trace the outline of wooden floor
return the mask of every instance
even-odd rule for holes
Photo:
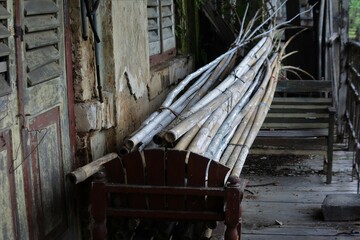
[[[322,166],[323,162],[321,157],[310,156],[302,157],[281,156],[271,157],[253,156],[248,159],[243,171],[243,178],[249,179],[249,185],[246,190],[242,206],[243,208],[243,229],[242,240],[263,240],[267,239],[282,240],[303,240],[360,239],[360,221],[356,222],[324,222],[322,218],[321,209],[321,205],[326,195],[336,193],[356,193],[357,189],[357,181],[352,181],[351,175],[352,155],[353,154],[341,151],[336,151],[334,158],[334,170],[333,183],[329,185],[325,184],[325,177]],[[213,239],[221,239],[215,235]]]

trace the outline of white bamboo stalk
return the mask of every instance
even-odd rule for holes
[[[238,127],[237,128],[234,135],[227,146],[219,161],[220,164],[226,165],[227,162],[240,138],[241,137],[244,130],[252,115],[255,110],[255,108],[254,108],[250,110],[242,120]]]
[[[225,102],[223,105],[214,111],[203,125],[196,136],[194,138],[190,145],[189,144],[188,150],[199,154],[203,154],[207,147],[209,142],[208,140],[212,138],[211,133],[212,132],[216,132],[225,118],[226,117],[226,113],[228,106],[229,102]]]
[[[238,142],[236,143],[234,143],[234,148],[229,158],[227,159],[226,166],[232,169],[236,163],[245,143],[247,138],[247,136],[249,133],[253,124],[253,122],[256,116],[256,109],[258,108],[255,108],[255,110],[252,114],[251,117],[244,127],[241,135]]]
[[[270,50],[266,48],[271,44],[270,38],[265,37],[260,40],[256,46],[252,49],[238,66],[234,73],[235,74],[239,74],[243,73],[245,74],[252,68],[251,64],[255,64],[259,57],[261,62],[265,60],[265,56],[264,52],[269,52]],[[190,107],[189,110],[185,111],[180,115],[179,119],[184,119],[192,115],[196,111],[202,108],[221,93],[225,91],[225,87],[229,86],[230,84],[235,82],[238,78],[242,77],[241,79],[246,78],[239,75],[233,76],[235,75],[229,75],[217,88],[209,93],[203,98],[193,106]],[[164,138],[165,133],[174,127],[179,124],[180,120],[176,120],[171,125],[158,134],[156,140]],[[146,134],[142,133],[140,135],[141,137]],[[242,69],[243,70],[240,72],[236,70]],[[128,145],[132,145],[130,141]],[[262,54],[261,58],[259,54]],[[261,67],[261,64],[257,65]],[[130,139],[133,141],[136,139]],[[226,84],[223,83],[226,82]]]
[[[219,149],[219,145],[222,141],[225,135],[227,135],[234,127],[238,125],[241,120],[240,118],[239,121],[235,121],[235,120],[239,114],[239,112],[243,109],[244,105],[248,102],[250,97],[253,93],[255,89],[259,82],[260,78],[262,74],[260,70],[250,88],[247,90],[245,94],[235,107],[232,110],[230,114],[228,114],[224,122],[221,126],[219,130],[215,135],[210,144],[206,152],[206,155],[210,158],[215,158],[214,156]]]
[[[198,132],[202,125],[204,124],[208,117],[206,118],[205,118],[199,122],[190,130],[183,136],[182,137],[176,145],[174,149],[179,150],[183,150],[187,149],[189,145]]]
[[[240,79],[244,81],[246,80],[244,76],[250,71],[258,72],[253,69],[255,65],[261,66],[260,62],[265,60],[271,49],[271,38],[265,37],[258,42],[235,69],[232,74],[231,74],[222,82],[214,89],[207,94],[197,103],[193,106],[186,112],[181,115],[182,118],[186,118],[199,110],[209,103],[214,99],[223,93],[229,87]]]
[[[192,80],[200,75],[211,67],[213,67],[217,65],[222,59],[228,55],[233,53],[233,52],[237,51],[240,46],[239,47],[238,45],[233,48],[229,50],[208,64],[200,68],[196,71],[190,74],[183,80],[170,92],[165,100],[162,105],[164,107],[169,107],[177,96]]]
[[[136,134],[130,138],[125,142],[125,146],[131,151],[141,142],[149,142],[149,138],[151,135],[151,139],[150,142],[152,140],[153,136],[162,130],[164,126],[166,126],[176,117],[175,113],[177,114],[181,112],[186,106],[191,99],[191,97],[184,99],[181,97],[172,105],[171,106],[171,110],[167,108],[163,109],[162,111],[155,119],[145,126]]]
[[[165,134],[166,141],[171,142],[175,141],[189,130],[199,121],[210,114],[218,107],[223,103],[229,99],[234,103],[231,106],[231,110],[239,100],[244,93],[249,87],[252,81],[262,65],[268,55],[263,55],[252,67],[250,72],[250,69],[242,76],[242,80],[247,79],[244,81],[237,81],[227,89],[221,93],[218,97],[214,99],[195,113],[188,117],[176,126],[174,127]],[[271,48],[267,48],[265,52],[267,54],[271,52]],[[239,65],[243,65],[242,63]]]
[[[236,104],[240,97],[249,87],[251,82],[248,81],[244,83],[242,82],[238,82],[224,92],[217,98],[212,101],[204,107],[195,113],[183,120],[181,122],[166,133],[165,136],[166,141],[170,142],[174,142],[180,137],[193,127],[196,123],[205,117],[209,115],[225,102],[229,100],[229,99]],[[234,104],[229,103],[231,104],[230,109],[234,108]]]
[[[253,124],[250,132],[247,136],[245,143],[242,148],[241,152],[236,162],[234,167],[232,168],[231,175],[239,176],[241,172],[246,158],[249,152],[249,150],[257,135],[264,121],[271,104],[275,91],[278,77],[280,69],[280,62],[278,62],[274,70],[270,80],[268,90],[264,96],[263,100],[260,104]]]
[[[219,161],[220,158],[224,151],[228,145],[228,144],[231,140],[235,133],[237,128],[233,128],[224,138],[222,142],[219,146],[212,159],[215,161]]]
[[[258,103],[262,97],[263,93],[266,89],[266,87],[271,76],[273,67],[274,67],[275,61],[277,57],[276,53],[269,62],[268,60],[268,66],[263,80],[261,84],[254,95],[253,96],[250,101],[248,101],[244,108],[239,112],[235,114],[235,118],[231,124],[229,126],[233,128],[241,122],[243,118],[247,115],[250,110],[255,108],[255,107]],[[214,158],[214,155],[220,155],[222,154],[218,153],[215,152],[220,150],[218,149],[224,149],[221,147],[219,148],[219,145],[223,137],[222,136],[219,140],[214,138],[213,141],[220,141],[218,142],[214,142],[213,145],[209,146],[209,148],[206,153],[206,156],[210,158]],[[223,142],[224,145],[227,142]]]

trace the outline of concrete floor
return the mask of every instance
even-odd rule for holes
[[[276,156],[272,157],[258,156],[250,156],[248,159],[244,168],[242,177],[249,180],[249,186],[247,187],[242,205],[243,211],[243,229],[242,240],[263,240],[267,239],[282,240],[302,240],[307,239],[311,240],[352,239],[360,239],[360,221],[352,222],[324,222],[321,211],[321,205],[327,194],[356,193],[357,189],[357,181],[352,181],[351,173],[352,165],[352,154],[347,152],[339,151],[334,152],[334,175],[332,184],[325,184],[325,175],[323,171],[323,161],[321,157],[315,156],[296,157],[290,156]],[[220,235],[215,235],[213,239],[221,239]]]

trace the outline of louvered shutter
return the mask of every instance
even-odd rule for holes
[[[11,51],[10,50],[8,46],[8,43],[10,35],[11,35],[9,30],[8,29],[8,19],[10,18],[11,14],[8,12],[7,7],[7,1],[0,1],[0,97],[4,96],[11,93],[11,88],[9,84],[9,75],[8,71],[9,65],[9,56]]]
[[[147,10],[148,14],[148,25],[149,45],[149,52],[150,56],[155,55],[161,53],[160,32],[160,23],[159,0],[148,0]]]
[[[162,40],[163,52],[165,52],[171,49],[175,48],[175,40],[174,11],[174,7],[173,0],[162,0],[161,7],[162,27]]]
[[[59,51],[59,33],[58,28],[60,24],[58,13],[59,10],[57,5],[54,1],[48,0],[37,1],[29,0],[24,2],[24,17],[25,37],[24,35],[25,47],[26,69],[28,86],[33,86],[42,83],[60,76],[62,73],[62,69],[59,63],[60,54]]]
[[[175,32],[174,7],[173,0],[148,0],[147,10],[148,16],[148,24],[149,46],[149,52],[150,56],[160,54],[172,49],[175,48]]]

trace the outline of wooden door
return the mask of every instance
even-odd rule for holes
[[[67,96],[68,91],[66,71],[66,66],[63,0],[20,0],[17,9],[17,20],[18,69],[20,109],[24,124],[22,132],[24,151],[24,157],[28,159],[23,163],[26,206],[30,239],[76,239],[74,229],[76,225],[73,221],[75,215],[71,205],[69,189],[65,180],[65,174],[71,170],[71,146],[70,141],[68,101]]]

